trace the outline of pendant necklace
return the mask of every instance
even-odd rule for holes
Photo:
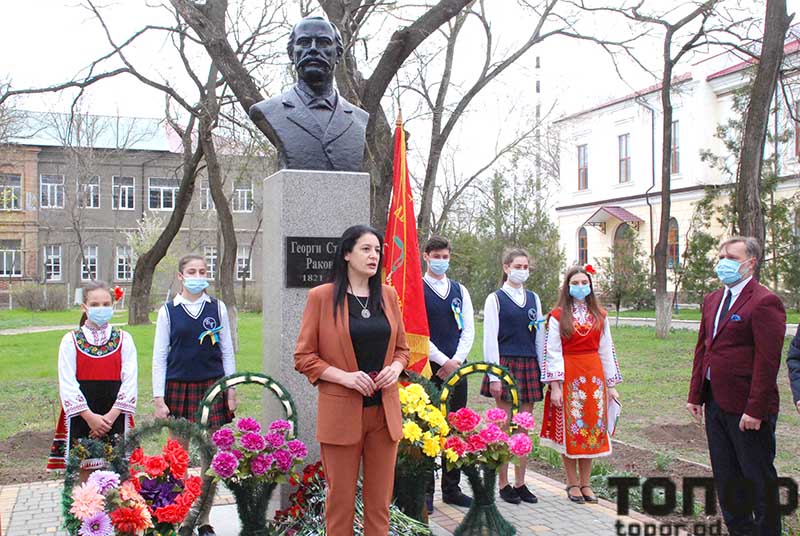
[[[371,318],[371,314],[370,312],[367,308],[369,299],[369,295],[368,297],[367,295],[366,302],[362,304],[358,296],[354,293],[352,294],[362,308],[361,314],[362,318],[367,319]]]

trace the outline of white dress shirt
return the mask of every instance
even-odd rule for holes
[[[712,337],[716,336],[720,320],[720,314],[727,295],[729,292],[731,295],[731,300],[729,306],[729,313],[733,306],[736,300],[744,288],[750,281],[752,279],[752,275],[738,283],[732,287],[725,286],[722,299],[715,315],[714,328]],[[711,378],[711,370],[709,365],[706,373],[706,377],[709,381]]]
[[[60,398],[67,418],[77,415],[89,408],[76,377],[77,369],[77,351],[73,333],[69,332],[62,338],[59,349],[58,362],[59,388]],[[120,330],[121,341],[121,384],[116,401],[113,407],[124,413],[133,415],[136,410],[138,377],[137,362],[137,352],[132,338],[126,331]],[[86,324],[81,328],[88,342],[95,346],[103,345],[110,339],[112,327],[109,323],[103,328],[97,329],[89,328]],[[90,356],[91,359],[102,359],[104,356]]]
[[[564,381],[564,359],[559,320],[552,315],[548,321],[546,344],[546,359],[544,365],[541,369],[541,382]],[[612,387],[622,381],[614,346],[610,331],[610,323],[606,317],[599,343],[598,352],[601,361],[606,382],[608,387]],[[573,308],[571,319],[575,319],[580,323],[585,323],[589,311],[584,302],[576,302]],[[573,332],[573,336],[581,336],[578,334]]]
[[[457,360],[461,365],[465,362],[474,342],[474,312],[471,297],[465,286],[459,283],[462,297],[462,303],[461,310],[463,321],[463,327],[461,331],[458,345],[454,356],[448,356],[438,349],[431,340],[429,350],[429,359],[440,366],[451,358]],[[445,275],[442,279],[437,279],[426,272],[423,277],[424,282],[440,297],[444,299],[449,295],[451,282]]]
[[[495,293],[491,293],[486,299],[484,306],[484,336],[483,341],[484,361],[499,365],[500,359],[498,339],[499,327],[499,303]],[[535,306],[537,322],[542,319],[541,299],[534,292],[535,304],[526,304],[526,293],[524,287],[516,288],[505,282],[501,289],[520,307]],[[545,349],[545,331],[539,323],[537,323],[535,345],[538,358],[541,367]],[[489,374],[490,382],[501,381],[496,376]]]
[[[159,309],[154,340],[152,372],[153,398],[163,397],[165,392],[167,367],[167,358],[170,348],[170,332],[169,315],[165,306]],[[226,306],[221,300],[217,300],[219,307],[219,316],[222,329],[219,333],[219,340],[218,344],[222,353],[222,362],[225,376],[235,373],[236,367],[228,315]],[[183,305],[191,316],[197,317],[206,302],[211,302],[211,298],[204,292],[203,295],[193,303],[179,294],[173,299],[174,306]]]

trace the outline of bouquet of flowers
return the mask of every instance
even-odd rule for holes
[[[266,534],[266,512],[270,496],[276,484],[289,482],[291,478],[297,478],[297,469],[302,465],[307,454],[307,448],[303,442],[293,438],[292,424],[285,420],[277,420],[271,423],[263,436],[261,425],[252,417],[238,419],[234,428],[222,428],[213,434],[212,440],[217,450],[207,474],[214,477],[215,481],[222,480],[233,493],[242,525],[242,534],[253,535]]]
[[[444,446],[449,467],[472,466],[478,464],[493,468],[513,460],[524,458],[531,452],[533,444],[530,435],[535,425],[533,416],[526,412],[516,413],[512,419],[512,426],[518,430],[510,435],[504,431],[508,419],[506,411],[497,407],[487,410],[484,418],[470,408],[463,408],[448,415],[448,419],[454,431],[446,440]]]
[[[131,480],[121,483],[119,473],[102,470],[93,472],[85,483],[72,488],[69,514],[80,522],[76,535],[85,536],[140,535],[153,528],[151,512]]]
[[[442,448],[450,431],[450,427],[440,410],[432,404],[428,395],[422,386],[416,383],[412,383],[407,386],[400,388],[399,393],[403,417],[403,436],[398,447],[399,451],[398,466],[407,465],[414,469],[410,472],[429,471],[435,466],[437,457],[441,454]]]

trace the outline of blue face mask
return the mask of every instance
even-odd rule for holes
[[[445,274],[449,267],[449,259],[429,259],[428,264],[430,271],[435,274],[440,276]]]
[[[189,293],[194,294],[199,294],[205,290],[209,285],[207,278],[185,278],[183,282],[183,286]]]
[[[105,326],[111,319],[113,315],[113,308],[110,306],[98,306],[94,307],[88,307],[87,316],[90,321],[99,327]]]
[[[736,261],[731,259],[724,258],[719,260],[715,268],[716,273],[721,282],[726,285],[732,285],[743,279],[739,272],[742,263]]]
[[[588,285],[581,285],[569,284],[569,292],[572,297],[579,300],[584,300],[591,292],[591,286],[587,284]]]

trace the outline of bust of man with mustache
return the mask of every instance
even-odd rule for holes
[[[276,139],[281,167],[291,169],[354,171],[361,171],[365,141],[365,133],[369,114],[344,99],[334,88],[333,80],[335,67],[343,53],[342,37],[334,24],[320,17],[306,17],[296,24],[290,34],[287,50],[297,73],[297,83],[281,95],[254,104],[249,111],[251,119],[272,139]],[[275,135],[269,136],[269,129]]]

